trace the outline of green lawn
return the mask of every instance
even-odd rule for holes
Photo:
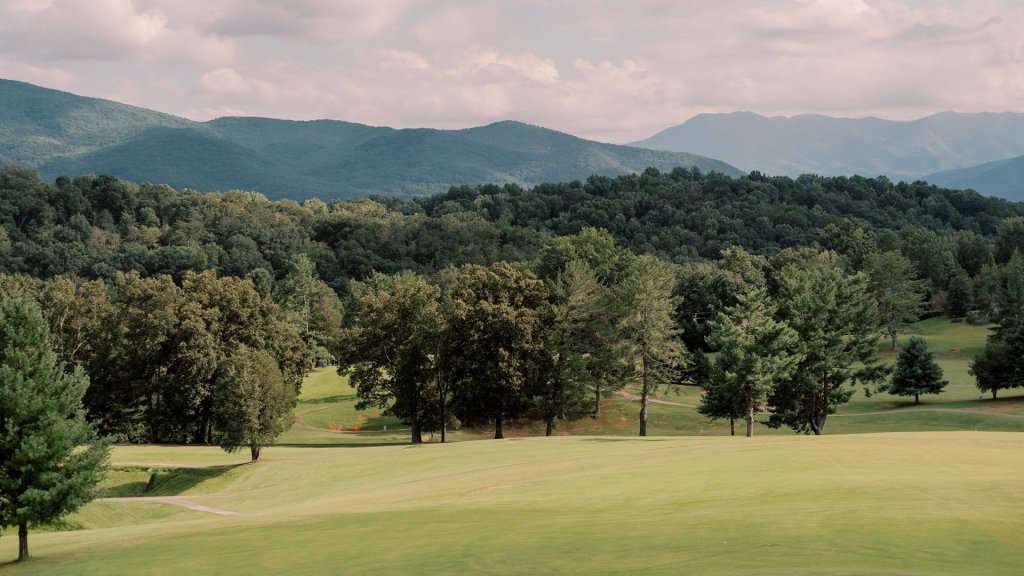
[[[1003,433],[928,433],[744,438],[672,437],[647,438],[569,437],[460,442],[447,445],[267,449],[267,461],[236,468],[242,472],[216,492],[201,495],[202,504],[243,513],[229,518],[139,502],[135,514],[153,515],[149,522],[100,529],[31,535],[33,561],[2,566],[8,574],[308,574],[331,573],[358,574],[596,574],[619,573],[679,574],[1018,574],[1024,561],[1019,539],[1024,527],[1024,458],[1019,435]],[[0,558],[14,558],[16,538],[0,537]],[[108,502],[88,505],[82,515],[116,514]]]
[[[265,452],[265,461],[249,465],[247,452],[227,454],[215,447],[117,446],[112,454],[113,471],[102,486],[103,496],[171,496],[240,516],[223,516],[160,502],[97,500],[67,519],[64,531],[34,531],[29,539],[34,558],[26,564],[2,563],[16,556],[16,536],[8,530],[0,539],[0,572],[7,574],[127,574],[380,573],[585,574],[1017,574],[1024,563],[1024,551],[1017,545],[1024,530],[1024,459],[1019,432],[1024,430],[1024,391],[1005,391],[998,401],[980,397],[967,371],[971,356],[983,346],[987,329],[933,319],[915,325],[913,332],[927,337],[951,383],[946,392],[914,406],[911,399],[859,393],[827,421],[826,436],[816,438],[758,426],[755,439],[728,438],[728,422],[710,422],[695,412],[701,390],[691,387],[661,390],[650,410],[651,439],[636,439],[638,402],[621,396],[604,400],[601,416],[558,425],[555,438],[545,438],[539,423],[512,423],[507,441],[488,441],[491,430],[454,430],[451,444],[408,445],[408,428],[376,411],[356,412],[354,390],[329,368],[307,378],[296,411],[301,421]],[[156,474],[151,491],[145,485]]]

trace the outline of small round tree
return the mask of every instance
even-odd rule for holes
[[[907,345],[900,352],[892,380],[888,388],[888,392],[894,395],[915,397],[915,404],[919,404],[919,395],[924,394],[937,394],[942,392],[948,383],[943,377],[943,371],[934,358],[934,354],[927,348],[927,343],[923,338],[914,336],[910,339]]]

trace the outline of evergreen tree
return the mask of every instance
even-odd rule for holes
[[[917,279],[913,263],[897,251],[869,255],[866,261],[866,270],[869,278],[868,289],[878,306],[879,323],[891,339],[893,352],[897,349],[897,337],[909,324],[918,320],[924,305],[924,282]]]
[[[594,270],[583,260],[572,260],[549,284],[549,302],[544,314],[545,346],[549,359],[537,364],[541,369],[537,379],[540,385],[535,395],[535,403],[546,425],[546,436],[552,435],[556,418],[565,421],[579,418],[586,413],[584,399],[596,379],[600,377],[607,358],[612,355],[599,347],[609,340],[608,311],[606,301],[608,289],[599,284]]]
[[[798,432],[812,432],[816,435],[823,434],[826,417],[853,395],[852,384],[861,383],[869,386],[880,384],[889,370],[877,360],[876,304],[867,294],[867,280],[862,274],[848,275],[829,252],[806,260],[783,267],[779,278],[778,317],[796,331],[798,338],[796,351],[803,357],[793,375],[779,383],[769,397],[768,404],[772,413],[767,424],[772,427],[787,426]]]
[[[790,377],[802,357],[796,350],[796,333],[784,323],[773,318],[777,307],[769,301],[766,290],[760,289],[740,296],[737,304],[729,308],[712,323],[709,340],[712,346],[720,350],[712,375],[710,389],[715,390],[705,412],[710,411],[713,405],[724,408],[730,413],[722,415],[731,417],[737,403],[741,404],[746,422],[746,437],[753,437],[754,413],[761,409],[778,382]],[[730,399],[730,394],[740,397]]]
[[[919,394],[940,394],[949,383],[942,378],[943,372],[935,360],[934,355],[928,348],[926,340],[920,337],[914,336],[900,352],[892,379],[887,391],[891,394],[901,396],[915,396],[915,405],[919,403]]]
[[[636,260],[622,287],[622,304],[625,314],[619,325],[623,356],[633,368],[632,378],[640,384],[639,436],[647,436],[649,396],[661,385],[676,381],[677,372],[684,364],[685,348],[679,338],[680,334],[674,323],[674,313],[680,299],[673,295],[676,279],[674,266],[649,255],[643,255]]]
[[[735,421],[744,417],[746,412],[746,404],[744,396],[738,385],[740,381],[735,378],[728,378],[725,373],[726,366],[736,361],[723,358],[722,354],[732,354],[732,352],[726,351],[721,353],[714,363],[709,363],[703,353],[699,353],[698,362],[708,363],[705,380],[700,384],[704,392],[700,400],[697,411],[712,420],[728,419],[730,426],[730,435],[735,435]]]
[[[98,439],[94,427],[86,422],[82,400],[89,380],[79,369],[67,374],[59,364],[50,344],[47,325],[36,303],[26,298],[0,298],[0,527],[17,525],[19,537],[19,561],[29,557],[27,536],[29,524],[51,522],[92,500],[94,488],[105,468],[109,449],[106,443]]]

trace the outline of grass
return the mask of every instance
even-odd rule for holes
[[[540,424],[523,422],[508,427],[509,440],[489,441],[490,430],[456,430],[451,444],[408,445],[408,429],[376,412],[357,413],[353,388],[329,369],[308,377],[296,411],[303,418],[253,465],[244,453],[229,454],[211,447],[119,446],[113,450],[114,471],[102,487],[106,496],[168,495],[242,515],[225,517],[156,502],[96,501],[70,517],[63,532],[32,532],[29,543],[35,557],[29,563],[0,565],[3,574],[112,574],[379,573],[582,574],[628,573],[669,574],[1017,574],[1024,563],[1024,551],[1016,544],[1024,528],[1024,461],[1018,431],[1024,431],[1024,393],[1008,390],[1000,400],[980,399],[966,370],[972,355],[983,345],[986,329],[932,319],[913,327],[928,339],[950,381],[947,392],[914,406],[910,398],[859,394],[828,420],[825,437],[810,437],[758,427],[755,439],[727,438],[728,423],[712,423],[695,413],[700,391],[691,387],[663,391],[651,409],[652,438],[637,439],[637,403],[620,397],[603,401],[602,416],[560,425],[554,438],[543,438]],[[16,537],[0,537],[0,560],[16,557]],[[388,430],[352,430],[361,421],[388,422]],[[144,488],[154,470],[158,476],[151,491]]]
[[[236,517],[184,515],[126,527],[31,535],[33,561],[3,567],[9,574],[141,574],[346,573],[604,574],[608,573],[691,574],[1016,574],[1024,561],[1024,551],[1017,544],[1024,522],[1024,459],[1018,434],[956,432],[803,437],[721,438],[682,437],[668,438],[561,437],[465,442],[443,445],[311,449],[283,447],[268,448],[268,461],[237,468],[243,472],[224,488],[203,498],[203,503],[244,513]],[[0,557],[12,558],[15,538],[0,538]]]

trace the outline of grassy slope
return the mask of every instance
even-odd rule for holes
[[[1018,434],[944,431],[807,437],[758,428],[758,439],[688,437],[636,439],[636,403],[625,400],[605,401],[604,417],[561,426],[560,432],[603,436],[470,441],[488,437],[488,431],[457,431],[450,445],[409,446],[399,422],[375,412],[355,413],[353,390],[328,369],[307,379],[297,411],[304,417],[259,464],[237,466],[247,458],[204,447],[117,446],[112,459],[121,470],[106,483],[108,495],[140,494],[150,466],[167,466],[153,494],[182,494],[194,502],[244,513],[231,519],[156,503],[95,502],[71,517],[70,522],[92,530],[32,534],[33,562],[5,567],[11,574],[202,573],[297,573],[551,573],[849,574],[904,574],[1017,573],[1024,557],[1016,542],[1024,526],[1024,459]],[[937,352],[951,382],[949,391],[917,408],[889,395],[859,396],[828,421],[828,433],[909,430],[1024,430],[1024,396],[998,401],[980,400],[966,372],[967,361],[984,342],[985,329],[934,319],[914,326]],[[698,390],[687,388],[652,407],[652,429],[659,434],[724,435],[728,424],[708,422],[694,412]],[[16,538],[0,537],[0,560],[14,557]],[[542,431],[527,424],[512,431],[524,435]],[[365,431],[344,430],[360,422]]]
[[[355,574],[467,572],[489,574],[551,573],[744,574],[911,574],[1018,573],[1024,552],[1017,544],[1024,522],[1024,459],[1018,435],[994,433],[914,433],[824,437],[702,438],[562,438],[464,442],[447,445],[268,449],[265,463],[242,467],[245,474],[201,502],[244,513],[239,517],[190,516],[123,528],[32,535],[33,562],[5,567],[9,574],[146,574],[337,573]],[[15,538],[0,538],[0,558],[14,556]]]

